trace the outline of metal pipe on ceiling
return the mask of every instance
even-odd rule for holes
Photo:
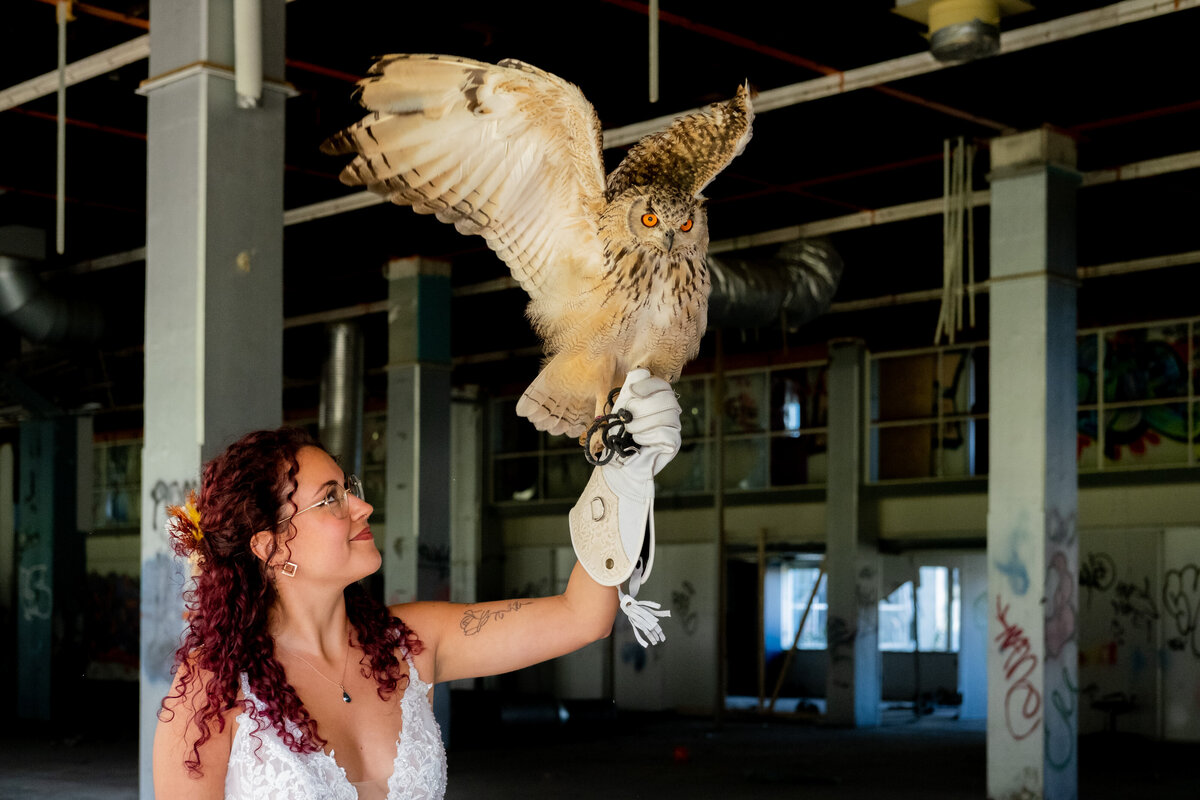
[[[70,345],[93,342],[99,339],[104,329],[104,318],[99,306],[94,303],[61,296],[49,290],[43,283],[31,261],[7,255],[0,255],[0,319],[9,324],[28,340],[40,344]]]
[[[233,0],[234,20],[234,60],[235,88],[238,107],[244,109],[255,108],[261,105],[263,81],[262,38],[262,10],[259,0]]]
[[[712,284],[708,313],[710,326],[747,329],[771,326],[782,322],[788,329],[793,329],[820,316],[829,306],[840,282],[843,269],[842,259],[828,240],[794,240],[783,244],[773,253],[763,256],[734,258],[709,256],[708,263]]]

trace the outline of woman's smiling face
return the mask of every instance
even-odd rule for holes
[[[368,522],[374,507],[346,489],[346,476],[330,455],[316,447],[304,447],[297,453],[297,488],[290,503],[281,509],[284,516],[293,515],[281,531],[279,562],[290,561],[298,565],[296,578],[332,581],[347,585],[376,571],[381,565],[382,557],[374,542]]]

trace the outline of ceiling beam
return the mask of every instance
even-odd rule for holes
[[[755,112],[760,113],[954,67],[959,64],[938,62],[927,50],[907,56],[761,92],[754,99]],[[1008,31],[1001,35],[1000,55],[1068,39],[1125,24],[1180,11],[1200,7],[1200,0],[1126,0],[1106,7]],[[606,148],[632,144],[644,136],[666,128],[676,117],[696,112],[701,109],[692,109],[605,131],[604,144]]]
[[[709,245],[709,253],[729,252],[762,245],[777,244],[800,238],[808,238],[894,222],[941,214],[944,208],[944,198],[938,197],[929,199],[860,212],[713,242]],[[1087,187],[1172,173],[1200,167],[1200,150],[1083,173],[1082,186]],[[973,208],[990,205],[990,190],[978,190],[971,194]]]
[[[147,34],[66,65],[66,85],[71,86],[101,75],[148,57],[150,52],[150,36]],[[59,76],[56,70],[0,91],[0,112],[58,92]]]
[[[943,213],[945,199],[937,197],[766,231],[745,236],[713,241],[707,252],[714,254],[824,235]],[[1087,187],[1168,174],[1185,170],[1200,168],[1200,151],[1192,151],[1083,173],[1082,186]],[[369,192],[362,192],[285,212],[285,226],[385,202],[385,198]],[[55,276],[101,270],[145,259],[144,247],[84,262],[53,272]],[[510,276],[460,287],[454,290],[455,296],[487,293],[519,286]],[[972,207],[984,207],[990,204],[990,191],[985,189],[972,192]]]

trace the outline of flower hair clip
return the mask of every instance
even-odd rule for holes
[[[203,540],[204,534],[200,524],[201,515],[195,503],[196,499],[195,493],[191,491],[184,506],[168,506],[168,513],[173,516],[189,530],[194,541],[198,544]]]
[[[204,535],[200,525],[200,514],[194,503],[195,499],[194,492],[189,497],[185,505],[184,510],[191,524],[192,530],[192,535],[195,541],[199,542],[203,539]]]

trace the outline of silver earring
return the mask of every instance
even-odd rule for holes
[[[281,574],[290,577],[296,576],[295,575],[299,566],[296,563],[289,561],[280,569]]]

